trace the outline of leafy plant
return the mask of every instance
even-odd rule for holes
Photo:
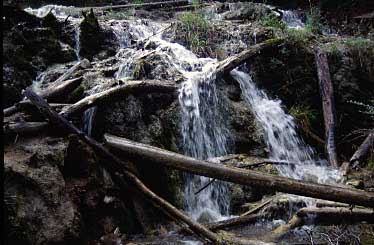
[[[297,121],[301,122],[301,124],[309,127],[311,122],[316,119],[316,111],[315,111],[311,109],[307,106],[303,106],[302,105],[298,106],[293,106],[289,111],[290,115],[292,115]]]
[[[202,14],[197,12],[185,12],[179,16],[180,23],[179,27],[184,35],[184,39],[191,50],[198,51],[202,49],[208,46],[208,39],[209,35],[210,27],[209,23],[205,20]]]
[[[270,27],[278,30],[282,30],[282,31],[286,29],[286,24],[278,18],[275,14],[271,13],[266,15],[260,19],[260,24],[266,27]]]
[[[321,16],[320,11],[319,9],[315,7],[311,7],[310,10],[309,14],[307,14],[306,27],[307,30],[313,33],[321,33],[322,31]]]

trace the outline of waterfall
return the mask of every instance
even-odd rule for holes
[[[78,61],[80,61],[81,60],[80,55],[80,27],[78,24],[74,29],[74,50]]]
[[[85,111],[83,115],[83,132],[84,132],[89,136],[91,136],[93,123],[94,117],[95,116],[97,107],[93,107],[86,110]]]
[[[227,146],[229,135],[228,131],[224,124],[220,108],[220,101],[215,84],[215,76],[211,74],[208,65],[206,72],[192,77],[183,83],[179,93],[179,101],[182,108],[182,129],[184,152],[186,154],[199,159],[206,159],[227,154]],[[211,180],[209,178],[198,176],[186,175],[187,183],[185,190],[185,200],[187,211],[194,220],[200,219],[205,221],[210,220],[220,220],[229,215],[229,202],[227,184],[222,182],[217,181],[210,185],[198,194],[195,194],[198,190],[207,185]]]
[[[305,28],[305,23],[301,20],[300,16],[297,12],[289,10],[281,10],[282,14],[282,21],[286,24],[288,28],[297,29],[301,29]]]
[[[157,23],[150,23],[139,21],[133,21],[127,26],[129,36],[141,43],[147,40],[155,45],[155,53],[161,57],[185,77],[185,81],[181,85],[179,92],[179,100],[181,108],[181,127],[183,139],[183,150],[185,154],[191,156],[201,159],[206,159],[228,154],[227,145],[229,137],[229,132],[225,126],[220,108],[222,107],[222,98],[219,98],[215,83],[215,77],[213,73],[217,60],[209,58],[199,58],[193,53],[181,45],[164,40],[159,31],[166,27]],[[227,184],[217,181],[210,185],[198,194],[194,194],[209,182],[209,178],[190,175],[186,175],[185,198],[185,206],[188,213],[193,219],[210,220],[221,220],[228,215],[229,209],[229,201],[227,188]],[[116,54],[121,60],[120,68],[115,75],[116,78],[120,78],[125,80],[131,78],[135,62],[141,50],[137,50],[128,45],[127,38],[122,30],[121,25],[113,25],[118,39],[122,44],[120,51]]]
[[[309,146],[298,136],[295,123],[293,117],[289,115],[283,110],[280,100],[275,100],[269,99],[265,92],[259,89],[252,80],[249,74],[238,70],[234,70],[230,73],[240,85],[242,92],[242,97],[250,106],[255,116],[258,126],[270,152],[270,158],[291,163],[290,165],[275,165],[280,175],[296,179],[314,181],[320,183],[335,183],[340,178],[340,174],[338,170],[330,168],[326,166],[327,162],[317,157],[315,151]]]

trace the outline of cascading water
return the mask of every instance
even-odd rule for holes
[[[242,91],[242,95],[244,99],[250,106],[254,114],[266,144],[269,149],[271,159],[288,162],[291,164],[284,164],[276,165],[277,169],[282,176],[298,179],[305,179],[321,183],[334,183],[340,178],[340,174],[338,170],[333,169],[326,167],[326,162],[317,157],[313,149],[305,144],[301,138],[297,135],[296,128],[293,118],[284,111],[281,106],[281,101],[277,100],[270,100],[264,91],[258,89],[248,73],[242,72],[234,69],[231,74],[239,83]]]
[[[297,29],[301,29],[305,28],[305,24],[300,17],[299,13],[289,10],[281,10],[282,14],[282,21],[286,24],[288,28]]]
[[[206,159],[214,157],[226,155],[229,135],[229,133],[222,120],[217,92],[215,85],[215,77],[209,72],[209,66],[206,66],[208,71],[196,74],[183,83],[179,93],[179,99],[182,110],[182,131],[184,148],[184,152],[189,155],[199,159]],[[185,188],[185,199],[187,210],[191,217],[196,219],[221,220],[229,214],[229,202],[226,183],[220,182],[215,182],[203,190],[197,195],[195,193],[210,182],[209,178],[197,176],[187,175],[187,184]]]
[[[131,36],[140,41],[148,40],[156,45],[155,53],[165,58],[165,60],[185,77],[185,82],[183,82],[179,91],[179,100],[182,110],[182,123],[183,149],[186,154],[201,159],[206,159],[219,156],[226,155],[229,136],[229,132],[225,126],[219,109],[221,105],[214,82],[215,78],[213,74],[214,66],[217,60],[208,58],[199,58],[180,44],[172,43],[162,39],[160,31],[166,27],[159,24],[153,23],[144,23],[138,21],[130,23],[128,28]],[[221,220],[228,215],[229,207],[229,201],[227,193],[227,187],[224,183],[217,181],[210,185],[198,194],[194,193],[210,182],[209,178],[186,175],[185,200],[186,210],[193,219]],[[118,71],[115,76],[122,79],[131,78],[134,64],[140,51],[124,45],[121,49],[122,62]],[[123,40],[121,29],[116,27],[116,35],[119,40]]]
[[[74,49],[76,56],[76,57],[78,61],[82,60],[80,58],[80,27],[78,24],[74,29],[74,39],[75,45]]]

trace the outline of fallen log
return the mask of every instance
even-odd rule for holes
[[[363,161],[365,157],[369,153],[370,149],[373,145],[374,139],[374,132],[371,132],[360,146],[355,152],[351,158],[349,162],[350,164],[353,168],[359,166]]]
[[[236,55],[229,57],[224,60],[220,61],[217,65],[216,72],[215,72],[217,77],[221,77],[223,74],[228,73],[240,65],[244,63],[249,59],[258,55],[267,49],[273,48],[278,46],[283,43],[283,39],[270,39],[268,40],[263,42],[249,47],[249,48]]]
[[[232,167],[228,167],[206,161],[200,160],[151,146],[131,141],[127,139],[105,134],[104,137],[107,145],[114,148],[118,149],[129,159],[137,161],[141,161],[145,160],[163,165],[167,167],[194,174],[231,182],[244,185],[248,185],[256,187],[267,188],[276,191],[304,196],[340,202],[365,206],[370,207],[374,207],[374,194],[365,191],[334,186],[307,182],[258,172],[249,170],[245,170]]]
[[[55,98],[66,94],[72,91],[80,85],[83,79],[82,75],[79,77],[75,78],[61,82],[55,84],[55,82],[53,83],[44,90],[39,93],[42,98],[49,99]]]
[[[3,131],[5,135],[8,134],[12,133],[21,134],[36,132],[38,132],[45,129],[48,125],[48,123],[46,122],[20,122],[16,123],[11,123],[3,126]]]
[[[118,174],[123,174],[130,183],[149,201],[156,207],[167,214],[169,217],[173,217],[177,222],[182,222],[188,225],[191,230],[199,236],[203,236],[207,240],[215,243],[219,243],[219,239],[216,234],[212,232],[202,225],[192,220],[186,215],[168,202],[155,194],[139,180],[137,176],[130,171],[126,166],[127,165],[103,146],[103,145],[86,135],[63,117],[56,112],[52,110],[48,103],[29,88],[25,92],[26,97],[50,120],[50,122],[55,124],[68,133],[75,134],[84,142],[90,146],[101,156],[108,160],[103,166],[111,175],[114,181],[122,187],[125,185],[122,179]]]
[[[274,197],[268,198],[268,199],[262,202],[249,210],[244,213],[240,215],[240,217],[247,216],[254,213],[258,211],[265,206],[271,202],[276,198],[276,196]]]
[[[301,226],[306,224],[325,225],[353,224],[360,222],[374,223],[374,211],[370,209],[359,209],[355,208],[353,209],[340,207],[338,208],[332,208],[328,207],[324,208],[307,207],[299,210],[291,219],[288,223],[280,226],[271,232],[268,237],[267,235],[265,240],[269,240],[273,241],[281,238],[288,232],[293,229]]]
[[[86,59],[82,59],[84,60],[78,62],[51,84],[45,91],[41,91],[40,94],[43,98],[48,99],[65,93],[69,90],[73,90],[74,88],[78,87],[82,80],[82,77],[77,78],[65,81],[67,79],[71,76],[77,71],[81,68],[87,68],[90,66],[90,62]],[[18,107],[17,109],[17,104],[23,102],[21,101],[14,105],[3,110],[3,114],[5,117],[10,116],[20,111]]]
[[[77,71],[81,68],[85,69],[89,67],[90,65],[90,64],[89,60],[86,59],[82,59],[84,60],[79,61],[69,69],[62,75],[56,80],[52,83],[58,85],[62,82],[66,80],[70,77]]]
[[[326,53],[319,49],[315,49],[314,51],[319,81],[319,88],[322,99],[323,114],[324,118],[325,132],[325,147],[328,161],[332,167],[338,167],[338,163],[336,151],[335,136],[336,119],[334,101],[334,97],[333,86],[331,80],[330,74],[327,57]]]
[[[206,227],[213,231],[230,228],[242,225],[246,225],[255,223],[259,220],[265,217],[265,215],[261,214],[251,214],[253,215],[248,215],[234,218],[217,222],[208,224],[207,223]]]
[[[173,93],[177,90],[177,85],[173,82],[154,80],[147,81],[127,81],[125,85],[118,86],[99,93],[88,96],[67,108],[60,113],[65,117],[70,117],[75,114],[82,112],[89,108],[108,101],[112,102],[117,98],[123,98],[129,94],[145,93],[149,92],[168,93]]]

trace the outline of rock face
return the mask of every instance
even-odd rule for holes
[[[79,244],[82,242],[80,233],[82,228],[80,221],[80,215],[73,203],[68,196],[65,190],[65,182],[60,170],[62,166],[66,147],[66,142],[62,139],[42,138],[44,139],[32,139],[20,143],[10,149],[5,149],[4,162],[4,166],[5,212],[6,216],[5,223],[8,244]]]
[[[62,32],[54,17],[47,15],[45,19],[40,19],[14,7],[5,7],[3,39],[3,84],[4,88],[3,105],[6,107],[13,104],[21,99],[21,90],[30,85],[37,75],[37,73],[42,71],[49,65],[56,63],[60,63],[75,60],[74,49],[65,47],[68,45],[63,44],[61,40]]]

